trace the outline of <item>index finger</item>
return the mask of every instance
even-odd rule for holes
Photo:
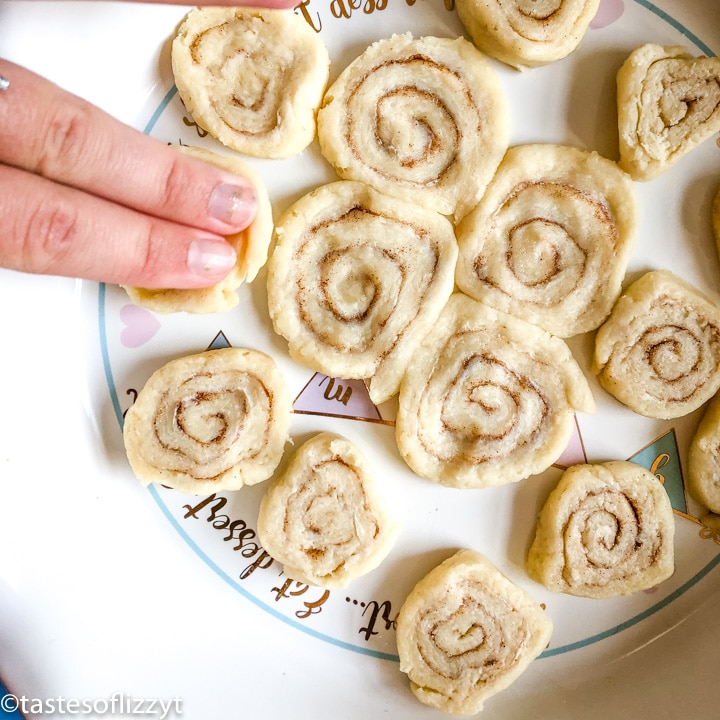
[[[126,125],[84,100],[67,92],[32,72],[8,61],[0,60],[0,76],[8,80],[8,87],[0,93],[0,163],[5,163],[150,215],[220,234],[229,234],[241,230],[251,222],[256,210],[257,198],[253,184],[247,179],[182,154]]]

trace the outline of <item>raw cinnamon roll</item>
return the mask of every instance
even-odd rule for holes
[[[318,135],[322,152],[342,178],[366,182],[381,191],[458,218],[465,214],[478,200],[507,148],[509,129],[508,113],[502,87],[487,59],[466,40],[428,37],[418,38],[405,34],[376,42],[344,70],[327,91],[318,116]]]
[[[691,442],[688,453],[687,489],[691,496],[704,507],[716,514],[720,514],[720,395],[716,395],[707,406]]]
[[[434,327],[418,350],[402,381],[396,425],[397,444],[404,459],[419,476],[453,487],[485,487],[517,481],[544,470],[557,460],[569,441],[574,424],[574,411],[594,412],[595,404],[586,379],[564,342],[535,326],[458,294],[451,298]]]
[[[316,129],[316,113],[329,77],[329,55],[320,37],[299,15],[283,10],[240,8],[203,7],[191,11],[181,25],[172,45],[172,66],[179,95],[196,122],[227,147],[251,156],[265,158],[284,158],[298,153],[313,141]]]
[[[510,581],[480,553],[465,549],[458,552],[420,580],[404,602],[396,619],[396,632],[401,671],[408,675],[412,691],[420,701],[436,709],[456,715],[472,715],[479,712],[487,699],[511,685],[546,647],[552,634],[552,622],[545,611],[521,588]]]
[[[270,477],[279,463],[288,437],[291,408],[291,396],[283,378],[273,360],[262,352],[237,348],[226,348],[183,357],[168,363],[151,376],[126,414],[124,424],[124,441],[130,466],[144,485],[155,482],[186,492],[202,494],[235,489],[262,481]]]
[[[694,148],[720,130],[720,58],[693,57],[683,46],[662,46],[655,44],[646,44],[636,49],[623,64],[617,75],[617,96],[620,150],[620,164],[635,180],[648,180],[663,173]]]
[[[632,180],[612,162],[596,154],[561,145],[533,144],[510,148],[478,206],[466,216],[457,229],[460,252],[456,274],[457,285],[467,294],[494,307],[532,322],[561,337],[568,337],[597,328],[608,315],[619,294],[638,225],[637,201]]]
[[[295,580],[332,589],[346,586],[350,581],[376,568],[388,554],[397,536],[397,526],[391,517],[366,459],[348,439],[332,433],[321,433],[304,443],[295,453],[286,471],[272,483],[262,500],[258,520],[258,534],[264,549],[275,559],[282,563],[285,574]]]
[[[653,587],[672,575],[674,568],[674,516],[669,498],[659,479],[641,466],[626,461],[613,461],[602,464],[573,466],[566,471],[541,511],[535,537],[529,552],[526,566],[529,574],[552,591],[593,598],[603,598],[632,593]]]
[[[226,237],[227,242],[235,248],[237,255],[236,265],[223,280],[208,288],[186,289],[152,289],[123,286],[131,300],[136,304],[158,313],[184,312],[201,314],[224,312],[233,308],[239,302],[236,290],[243,282],[251,282],[266,262],[273,231],[272,207],[264,183],[258,174],[239,158],[222,155],[201,148],[189,146],[178,146],[178,150],[196,158],[215,165],[232,173],[248,178],[256,189],[258,208],[254,221],[245,229],[238,233]]]
[[[475,44],[484,52],[512,66],[522,70],[548,64],[566,57],[580,44],[600,4],[600,0],[455,0],[459,18]]]
[[[593,368],[602,386],[620,401],[639,414],[649,417],[666,419],[682,417],[695,410],[712,397],[720,387],[720,309],[696,289],[667,270],[658,270],[647,273],[629,287],[617,302],[610,316],[597,332]]]
[[[437,317],[453,289],[457,247],[451,223],[442,215],[382,194],[361,183],[340,181],[318,188],[295,203],[279,221],[276,228],[277,242],[268,266],[268,293],[269,311],[275,330],[288,340],[291,355],[297,361],[327,375],[347,379],[367,379],[370,396],[377,405],[397,392],[401,376],[418,344]]]

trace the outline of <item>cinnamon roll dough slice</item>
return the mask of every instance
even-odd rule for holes
[[[565,472],[540,513],[536,534],[527,558],[526,569],[531,576],[552,591],[593,598],[604,598],[632,593],[653,587],[672,575],[674,568],[674,516],[669,498],[660,481],[646,469],[636,464],[624,461],[611,461],[603,464],[573,466]]]
[[[131,300],[136,304],[158,313],[170,313],[183,312],[201,314],[226,312],[238,304],[237,288],[244,282],[251,282],[266,263],[273,231],[272,209],[267,190],[261,177],[240,158],[222,155],[201,148],[189,146],[178,146],[178,150],[198,159],[215,165],[237,175],[249,178],[256,190],[258,209],[253,222],[245,229],[238,233],[226,236],[226,240],[233,246],[237,254],[236,265],[223,280],[208,288],[186,289],[153,289],[123,286]]]
[[[593,368],[602,386],[616,398],[637,413],[648,417],[666,419],[682,417],[697,409],[720,389],[720,309],[697,289],[667,270],[658,270],[647,273],[629,287],[616,303],[609,318],[597,332]]]
[[[595,403],[586,379],[564,341],[527,322],[496,310],[457,293],[449,301],[431,332],[427,335],[402,380],[396,424],[396,437],[399,450],[410,468],[421,477],[454,487],[485,487],[518,481],[545,470],[555,462],[566,447],[574,427],[574,411],[595,412]]]
[[[367,460],[352,442],[337,434],[324,432],[306,441],[295,453],[284,473],[272,483],[261,502],[258,520],[258,533],[262,546],[275,559],[282,563],[285,574],[295,580],[331,589],[344,587],[354,579],[369,572],[380,564],[390,551],[397,537],[398,527],[390,513]]]
[[[716,395],[707,406],[691,442],[688,453],[687,489],[691,496],[704,507],[716,514],[720,514],[720,395]]]
[[[632,180],[611,161],[597,154],[566,146],[550,144],[529,144],[509,149],[480,203],[459,225],[457,234],[460,251],[456,274],[457,285],[467,294],[494,307],[532,322],[561,337],[568,337],[597,328],[609,314],[620,293],[629,257],[634,245],[638,221],[637,200]]]
[[[440,214],[382,194],[361,183],[340,181],[320,187],[299,200],[283,216],[276,226],[276,244],[268,265],[268,308],[275,330],[288,341],[290,353],[295,360],[327,375],[345,379],[366,379],[371,399],[378,405],[397,393],[400,379],[418,344],[435,321],[454,286],[457,245],[451,223]]]
[[[313,141],[316,131],[316,113],[326,87],[329,75],[329,55],[320,37],[298,14],[274,9],[202,7],[189,12],[172,43],[172,67],[178,92],[185,106],[196,122],[227,147],[247,155],[262,158],[285,158],[299,153]]]
[[[693,149],[720,130],[720,58],[694,57],[683,46],[663,46],[655,44],[646,44],[636,49],[626,60],[617,74],[617,98],[620,148],[620,165],[636,180],[647,180],[660,175]]]
[[[318,114],[318,135],[322,152],[343,179],[363,181],[384,192],[459,219],[477,202],[499,163],[508,144],[509,122],[505,96],[498,78],[486,58],[467,40],[429,37],[415,38],[408,33],[377,41],[345,69],[327,91]]]
[[[472,715],[481,711],[486,700],[511,685],[546,647],[552,634],[552,620],[527,592],[506,578],[485,556],[465,548],[443,562],[417,583],[403,604],[395,620],[400,670],[408,675],[413,693],[424,704],[454,715]]]
[[[474,42],[480,50],[513,67],[523,70],[548,64],[561,59],[573,52],[581,42],[600,4],[600,0],[456,0],[457,13],[463,25]]]
[[[171,361],[153,373],[126,414],[124,424],[124,442],[129,462],[138,479],[145,485],[155,482],[189,493],[207,494],[223,490],[234,490],[263,481],[271,476],[281,459],[289,431],[292,399],[288,388],[274,360],[259,351],[237,348],[225,348],[187,356]]]

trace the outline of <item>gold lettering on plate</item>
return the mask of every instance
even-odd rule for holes
[[[223,512],[228,501],[225,497],[213,493],[194,505],[187,504],[182,507],[186,511],[182,517],[185,520],[199,520],[204,518],[214,529],[220,532],[222,541],[233,543],[232,549],[245,558],[254,561],[237,575],[240,580],[245,581],[258,570],[267,570],[274,564],[274,560],[257,541],[257,532],[242,519],[233,519]],[[274,587],[270,590],[276,602],[285,599],[301,598],[303,607],[294,613],[300,619],[306,619],[321,612],[323,606],[330,596],[330,591],[288,579],[279,587]],[[310,590],[316,590],[320,593],[319,597],[307,596]]]
[[[391,0],[330,0],[328,7],[330,14],[337,19],[351,19],[354,12],[361,12],[367,16],[385,10]],[[321,32],[323,26],[321,14],[313,5],[313,0],[302,0],[295,7],[295,12],[300,14],[315,32]],[[443,0],[444,7],[449,12],[453,12],[455,8],[455,0]],[[412,7],[416,4],[417,0],[403,0],[407,6]]]

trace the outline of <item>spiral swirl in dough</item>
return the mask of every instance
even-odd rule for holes
[[[600,0],[456,0],[456,7],[459,18],[475,44],[485,53],[521,70],[548,64],[566,57],[580,44],[600,4]]]
[[[297,361],[327,375],[345,379],[367,379],[369,394],[375,403],[383,402],[396,393],[403,373],[423,335],[435,321],[454,286],[457,245],[451,223],[442,215],[382,194],[361,183],[341,181],[322,186],[299,200],[285,213],[276,226],[277,243],[268,264],[268,290],[269,312],[276,331],[288,340],[291,355]]]
[[[171,361],[153,373],[126,414],[124,424],[124,441],[130,466],[144,485],[155,482],[189,493],[207,494],[223,490],[233,490],[265,480],[270,477],[281,460],[289,431],[292,401],[289,390],[274,361],[259,351],[237,348],[226,348],[184,357]]]
[[[287,469],[271,485],[262,499],[258,519],[258,535],[265,550],[283,565],[285,574],[295,580],[332,589],[344,587],[353,580],[377,567],[391,550],[397,536],[398,526],[392,518],[368,462],[353,443],[340,435],[324,432],[306,441],[295,453]]]
[[[573,466],[565,472],[540,513],[536,534],[528,555],[526,566],[529,574],[552,591],[593,598],[603,598],[632,593],[653,587],[672,575],[674,568],[674,518],[670,500],[660,481],[651,472],[636,464],[624,461],[611,461],[603,464]]]
[[[620,165],[636,180],[647,180],[660,175],[693,149],[720,130],[720,58],[693,57],[683,46],[663,46],[655,44],[646,44],[634,50],[619,70],[617,76],[617,95],[620,153]]]
[[[236,250],[237,260],[234,267],[223,280],[208,288],[182,289],[152,289],[123,286],[133,303],[159,313],[183,312],[201,314],[224,312],[233,308],[238,302],[237,288],[244,282],[251,282],[266,262],[273,231],[272,209],[267,190],[261,177],[240,158],[221,155],[205,149],[191,146],[178,146],[178,150],[198,159],[215,165],[234,174],[248,178],[255,188],[257,200],[257,213],[252,223],[240,232],[226,237],[227,242]]]
[[[485,701],[514,682],[546,647],[552,634],[552,622],[545,611],[521,588],[509,580],[480,553],[467,549],[458,552],[435,568],[416,585],[403,604],[396,619],[396,632],[401,671],[408,675],[413,693],[424,704],[455,715],[473,715],[481,710]]]
[[[696,289],[666,269],[646,273],[625,291],[596,335],[593,369],[603,387],[621,402],[636,412],[647,417],[667,419],[682,417],[697,409],[720,389],[720,309]]]
[[[485,57],[466,40],[428,37],[417,38],[406,33],[376,42],[346,68],[327,91],[318,115],[318,135],[322,152],[343,179],[363,181],[384,192],[435,210],[449,216],[461,217],[477,202],[499,163],[508,143],[509,123],[505,97],[498,78]]]
[[[598,155],[571,147],[549,144],[533,144],[510,148],[478,206],[466,216],[457,229],[460,252],[456,274],[457,285],[467,294],[494,307],[534,323],[561,338],[596,329],[609,314],[619,295],[638,225],[637,201],[632,180],[612,162]]]
[[[298,14],[282,10],[232,7],[202,7],[188,13],[172,44],[172,67],[179,96],[196,122],[227,147],[247,155],[263,158],[284,158],[299,153],[313,141],[316,131],[316,113],[326,87],[329,75],[329,58],[327,50],[319,36]]]
[[[485,487],[517,481],[545,470],[556,461],[569,442],[574,422],[574,411],[595,412],[595,403],[586,379],[564,341],[529,323],[496,310],[457,293],[452,297],[410,364],[401,384],[396,429],[397,444],[407,464],[420,476],[453,487]]]

